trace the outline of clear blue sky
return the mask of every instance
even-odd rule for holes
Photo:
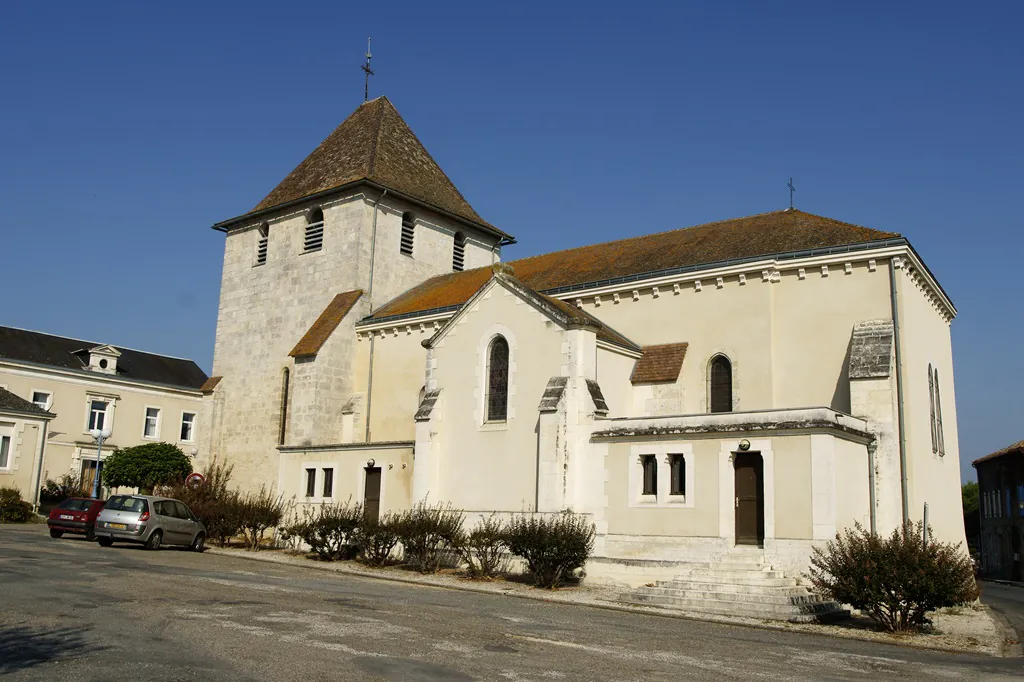
[[[1021,205],[1024,152],[1021,130],[1024,3],[849,3],[849,9],[822,2],[608,3],[238,3],[42,2],[9,0],[0,4],[0,195],[2,203],[2,266],[8,293],[0,304],[0,323],[193,358],[208,371],[211,365],[223,240],[209,225],[249,210],[362,100],[361,60],[367,34],[374,36],[372,96],[386,93],[481,216],[520,238],[506,258],[771,210],[787,206],[786,180],[794,175],[798,208],[909,236],[960,309],[953,331],[963,471],[973,478],[969,460],[1024,437],[1024,321],[1020,299]]]

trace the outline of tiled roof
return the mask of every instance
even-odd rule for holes
[[[220,376],[210,376],[199,389],[204,393],[212,393],[223,378]]]
[[[50,417],[54,415],[32,403],[5,389],[0,388],[0,412],[7,411],[37,415],[41,417]]]
[[[688,346],[687,342],[645,346],[642,350],[642,357],[636,361],[630,380],[632,384],[675,382],[679,376]]]
[[[1024,454],[1024,440],[1023,440],[1006,447],[1000,450],[973,461],[972,465],[976,466],[980,463],[989,461],[1010,454]]]
[[[294,357],[310,356],[316,354],[362,295],[363,290],[354,290],[336,295],[306,333],[288,355]]]
[[[251,214],[363,180],[375,183],[500,234],[507,235],[483,220],[470,205],[435,161],[386,97],[379,97],[363,104],[344,121],[258,204],[252,209]]]
[[[553,290],[684,267],[814,249],[834,247],[899,237],[896,233],[879,231],[796,210],[786,210],[712,223],[671,231],[587,246],[525,258],[511,262],[518,279],[535,290],[549,293]],[[374,313],[372,319],[461,305],[489,279],[491,269],[486,267],[435,277],[397,297]]]
[[[597,328],[597,338],[612,344],[639,351],[640,347],[631,340],[588,312],[568,303],[543,294],[536,295],[557,308],[571,320],[578,320],[590,326]]]
[[[62,337],[9,327],[0,327],[0,358],[74,370],[85,370],[88,366],[88,350],[103,345],[99,343]],[[121,354],[117,359],[117,377],[195,389],[199,389],[207,381],[207,375],[191,360],[158,355],[112,345]],[[106,375],[96,374],[100,378]]]

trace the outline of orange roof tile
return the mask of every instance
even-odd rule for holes
[[[630,380],[632,384],[675,382],[679,376],[689,343],[673,343],[657,345],[644,346],[642,350],[642,356],[635,365]]]
[[[213,392],[222,379],[222,376],[211,376],[206,380],[200,388],[200,391],[204,393],[209,393]]]
[[[510,262],[517,278],[534,290],[546,292],[562,288],[684,267],[784,253],[852,244],[899,237],[896,233],[879,231],[796,210],[785,210],[593,245],[529,257]],[[435,277],[397,297],[373,313],[372,320],[461,305],[489,279],[492,269],[486,267]]]
[[[363,294],[363,290],[355,290],[336,295],[306,333],[289,353],[290,357],[300,357],[314,355],[319,351],[342,320]]]

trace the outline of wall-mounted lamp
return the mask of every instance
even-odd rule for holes
[[[375,464],[375,460],[371,458],[372,459],[367,460],[366,464],[367,468],[373,468]]]

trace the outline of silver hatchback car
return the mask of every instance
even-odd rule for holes
[[[116,541],[141,543],[149,550],[158,550],[162,544],[187,546],[195,551],[202,552],[205,546],[206,528],[192,513],[185,504],[177,500],[153,496],[137,495],[115,495],[110,498],[95,521],[95,537],[101,546],[108,547]]]

